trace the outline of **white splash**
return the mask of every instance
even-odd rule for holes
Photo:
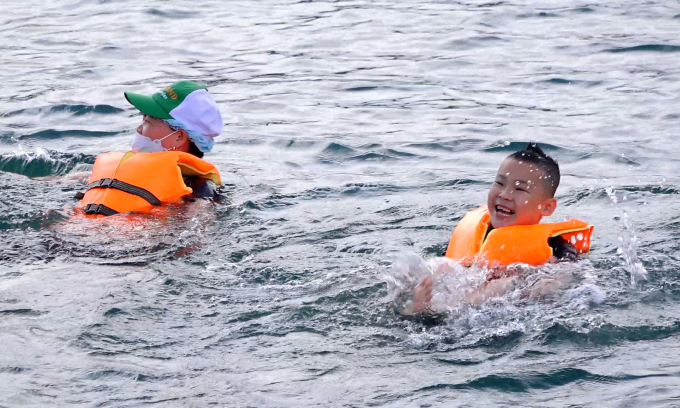
[[[631,285],[634,286],[638,283],[647,278],[647,272],[637,254],[638,242],[638,238],[633,225],[625,209],[622,209],[622,214],[621,218],[623,222],[624,230],[622,235],[618,237],[620,245],[616,252],[621,255],[626,264],[626,268],[630,274],[631,281]],[[620,202],[613,187],[608,187],[605,191],[611,200],[615,205]],[[623,201],[627,200],[627,196],[623,195]]]
[[[567,292],[567,297],[569,301],[569,307],[581,310],[588,309],[590,304],[601,304],[606,298],[606,293],[599,287],[593,283],[586,283],[568,291]]]

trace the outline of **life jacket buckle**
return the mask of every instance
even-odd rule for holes
[[[99,187],[108,188],[111,186],[114,180],[115,179],[105,178],[100,180]]]
[[[95,204],[87,204],[83,209],[86,214],[100,214],[106,216],[117,214],[118,212],[102,203],[103,204]]]
[[[84,208],[85,213],[88,214],[99,214],[100,210],[101,210],[102,204],[87,204]]]

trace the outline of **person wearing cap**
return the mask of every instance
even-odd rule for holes
[[[142,152],[156,152],[174,150],[190,153],[200,158],[203,154],[212,150],[214,143],[214,138],[220,134],[223,126],[222,118],[218,107],[206,88],[194,82],[185,80],[177,82],[150,96],[127,92],[123,93],[128,101],[143,114],[143,122],[138,126],[131,150]]]
[[[177,82],[149,96],[128,92],[124,93],[126,100],[143,114],[142,123],[137,127],[130,151],[101,153],[97,158],[88,182],[88,190],[80,195],[80,207],[86,215],[104,216],[127,212],[145,212],[163,204],[192,197],[210,198],[216,196],[216,186],[221,183],[220,175],[214,165],[202,159],[203,154],[212,150],[215,137],[221,133],[223,123],[219,108],[205,87],[194,82],[185,80]]]

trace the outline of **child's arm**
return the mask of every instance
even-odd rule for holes
[[[463,301],[466,303],[472,304],[476,306],[480,305],[490,298],[501,296],[509,292],[513,285],[515,277],[511,276],[507,276],[491,280],[469,292],[464,296]]]
[[[412,292],[402,292],[395,298],[394,302],[395,310],[400,314],[408,316],[412,315],[425,313],[429,311],[430,303],[432,298],[433,282],[432,275],[428,275],[423,278],[413,290]]]
[[[548,261],[551,263],[555,263],[561,261],[573,262],[578,260],[578,252],[574,246],[570,243],[560,236],[548,238],[548,244],[553,250],[553,257]]]
[[[433,275],[428,275],[421,279],[417,286],[411,291],[398,295],[394,302],[397,313],[408,316],[416,314],[427,315],[435,313],[430,307],[433,293],[434,278]],[[473,288],[462,297],[462,302],[478,306],[490,298],[501,296],[509,292],[513,285],[515,276],[506,276],[489,281],[478,287]],[[440,272],[438,269],[435,273]]]
[[[572,282],[573,275],[561,273],[551,278],[539,278],[524,291],[523,296],[534,298],[542,298],[551,293],[565,287]]]

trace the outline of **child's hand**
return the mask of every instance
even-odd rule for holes
[[[413,295],[411,308],[411,312],[415,314],[424,312],[429,308],[432,297],[433,284],[433,280],[432,275],[426,275],[418,284],[414,290]]]
[[[543,278],[532,285],[524,294],[524,296],[537,299],[543,299],[546,295],[559,289],[563,282],[557,279],[551,278]]]

